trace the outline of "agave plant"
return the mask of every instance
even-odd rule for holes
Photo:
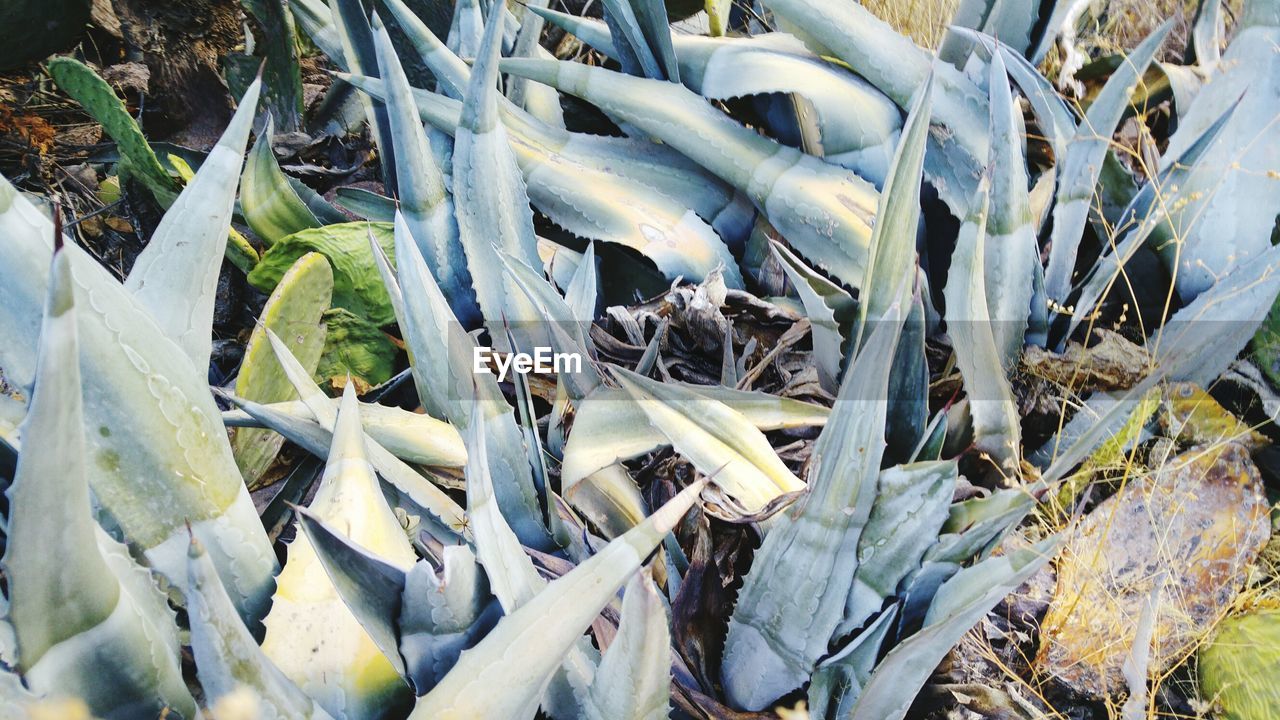
[[[1002,2],[964,2],[938,53],[915,45],[859,5],[826,0],[764,0],[748,24],[709,1],[710,36],[673,31],[668,6],[653,0],[608,0],[602,22],[530,6],[458,1],[448,33],[403,0],[291,2],[293,19],[338,71],[332,94],[350,99],[369,128],[386,194],[340,187],[335,198],[358,222],[283,170],[273,152],[271,115],[246,156],[262,83],[253,82],[220,141],[181,187],[101,80],[72,59],[50,61],[54,79],[96,113],[121,147],[122,163],[168,211],[122,283],[7,180],[0,182],[0,369],[7,389],[0,431],[18,457],[5,530],[6,618],[0,651],[0,711],[71,695],[98,717],[183,716],[245,702],[255,718],[661,718],[674,708],[709,717],[806,705],[810,718],[902,719],[938,664],[993,607],[1052,559],[1057,538],[1022,522],[1081,466],[1118,454],[1145,421],[1160,381],[1211,382],[1240,354],[1280,292],[1273,246],[1278,142],[1272,134],[1280,15],[1274,0],[1252,0],[1225,55],[1212,10],[1195,29],[1196,69],[1155,61],[1171,27],[1164,24],[1117,63],[1081,113],[1037,69],[1062,22],[1065,3],[1044,3],[1045,18]],[[1013,379],[1027,345],[1053,354],[1086,337],[1095,318],[1125,301],[1127,274],[1143,253],[1164,263],[1179,301],[1142,328],[1153,363],[1128,391],[1093,395],[1042,451],[1026,446]],[[215,290],[225,257],[268,297],[234,383],[208,388]],[[384,342],[391,331],[409,356],[402,377],[357,398],[356,382],[331,398],[325,353],[349,335],[339,325]],[[1155,72],[1172,87],[1178,124],[1161,159],[1131,174],[1113,137]],[[742,584],[714,609],[699,606],[717,533],[741,543]],[[499,364],[544,348],[583,359],[579,370],[498,377],[483,363],[489,347]],[[557,59],[538,45],[546,21],[573,34],[613,62],[602,65]],[[296,90],[284,65],[268,73],[270,104],[284,126],[297,127]],[[1210,648],[1202,677],[1236,707],[1227,664]],[[596,107],[605,135],[565,115],[565,94]],[[709,656],[688,642],[693,605],[717,643]],[[730,308],[786,331],[738,336]],[[634,298],[649,277],[667,292],[640,306],[600,305]],[[259,509],[250,498],[284,466],[289,476]],[[696,364],[666,332],[720,354]],[[786,371],[782,357],[806,337],[804,370]],[[1231,217],[1232,243],[1211,242],[1212,222]],[[964,394],[955,404],[930,394],[945,379]],[[184,677],[180,641],[189,643],[196,667]],[[412,87],[416,69],[431,73],[433,87]],[[315,457],[281,455],[286,441]],[[259,243],[239,242],[233,218]],[[274,39],[276,60],[296,46]]]

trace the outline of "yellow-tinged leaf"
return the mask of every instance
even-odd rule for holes
[[[286,565],[279,578],[273,606],[265,621],[267,630],[262,649],[298,686],[333,716],[353,719],[382,717],[388,707],[408,699],[409,688],[342,600],[305,535],[298,535],[289,547]],[[407,571],[417,559],[404,531],[381,493],[373,468],[366,459],[364,435],[353,388],[348,386],[337,418],[329,460],[310,510],[359,546]]]
[[[675,449],[704,473],[717,473],[716,482],[752,512],[759,512],[771,501],[783,494],[802,490],[806,486],[783,463],[760,430],[744,416],[723,403],[703,396],[687,389],[653,381],[625,370],[615,369],[615,377],[649,419],[650,423],[666,436]]]
[[[275,356],[265,334],[268,327],[287,343],[295,357],[312,373],[315,369],[325,342],[325,331],[320,318],[331,302],[333,285],[332,270],[326,258],[318,253],[308,253],[297,260],[285,274],[269,298],[247,344],[235,388],[236,394],[243,398],[266,404],[294,399],[297,395]],[[232,448],[246,484],[253,490],[278,453],[285,438],[269,429],[237,428],[232,435]]]

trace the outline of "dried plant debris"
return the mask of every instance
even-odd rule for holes
[[[1131,479],[1117,494],[1097,506],[1067,533],[1056,567],[1057,583],[1052,603],[1041,625],[1042,643],[1036,658],[1036,671],[1085,695],[1106,696],[1126,687],[1120,668],[1131,649],[1142,608],[1156,583],[1163,584],[1149,673],[1158,674],[1185,656],[1230,606],[1243,584],[1247,570],[1270,535],[1270,519],[1260,477],[1244,448],[1235,444],[1196,447],[1171,459],[1150,473]]]

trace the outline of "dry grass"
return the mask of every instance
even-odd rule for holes
[[[1147,35],[1167,19],[1174,19],[1175,25],[1165,49],[1169,59],[1180,57],[1190,37],[1190,30],[1200,0],[1094,0],[1082,21],[1076,40],[1079,48],[1092,56],[1111,54],[1133,48]],[[923,47],[936,49],[961,0],[865,0],[862,4],[878,16]],[[1228,33],[1241,11],[1243,0],[1226,0],[1223,14]]]
[[[929,48],[936,48],[959,3],[959,0],[865,0],[862,4],[879,17],[887,22],[900,32],[909,36],[919,45]]]

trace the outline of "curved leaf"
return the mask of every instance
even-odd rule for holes
[[[948,333],[952,340],[956,362],[963,377],[974,428],[974,445],[1006,472],[1017,472],[1021,426],[1009,382],[1004,373],[987,298],[986,263],[986,233],[989,203],[988,185],[985,179],[981,186],[977,210],[962,225],[944,293]]]
[[[844,377],[832,415],[813,448],[808,490],[797,511],[783,514],[754,556],[729,624],[721,673],[726,695],[736,707],[759,711],[808,680],[844,617],[861,554],[855,551],[871,514],[876,493],[881,459],[884,451],[889,373],[902,324],[899,306],[891,306]]]
[[[505,618],[474,648],[463,653],[457,665],[430,694],[420,699],[410,718],[461,719],[479,717],[498,717],[522,720],[534,718],[540,698],[564,656],[628,578],[632,576],[696,500],[706,481],[699,481],[685,489],[638,526],[551,583]]]
[[[66,695],[82,698],[97,715],[115,717],[160,712],[166,705],[191,718],[197,709],[182,679],[174,617],[148,572],[134,563],[125,549],[102,532],[92,515],[87,469],[75,296],[67,252],[56,252],[42,327],[35,391],[23,430],[24,442],[9,495],[10,506],[4,567],[19,664],[29,686],[37,695]],[[59,562],[49,562],[50,548],[62,548]],[[113,658],[108,668],[98,660],[103,656]]]
[[[877,195],[873,186],[853,173],[777,143],[731,120],[700,96],[672,83],[639,79],[595,67],[550,60],[507,59],[500,64],[504,72],[534,79],[593,103],[609,115],[634,126],[683,153],[746,194],[795,249],[814,264],[850,287],[860,286],[865,269]]]
[[[465,322],[471,323],[478,319],[471,279],[461,243],[452,200],[446,191],[445,182],[415,108],[408,81],[386,29],[378,21],[375,38],[380,72],[389,91],[386,100],[390,126],[390,139],[394,144],[399,193],[399,208],[423,256],[432,259],[429,266],[457,315]]]
[[[611,720],[615,718],[631,718],[635,720],[665,720],[670,714],[670,691],[672,654],[667,612],[660,594],[646,572],[636,572],[627,584],[623,599],[618,632],[604,655],[589,694],[586,716],[592,720]]]
[[[573,429],[566,445],[561,473],[562,488],[566,494],[580,481],[620,461],[635,458],[670,444],[667,434],[650,424],[649,417],[625,390],[602,387],[596,390],[577,407]],[[722,404],[733,413],[741,415],[750,426],[762,431],[824,425],[830,412],[822,406],[752,391],[741,391],[718,386],[705,386],[676,383],[664,383],[665,388],[673,388],[695,395],[703,408]],[[713,472],[720,465],[712,465],[703,472]]]
[[[244,687],[251,688],[259,702],[271,708],[278,717],[302,718],[308,720],[327,720],[332,717],[318,706],[276,667],[264,653],[237,614],[213,567],[212,562],[198,540],[192,539],[189,551],[188,569],[189,577],[185,594],[191,633],[191,643],[199,680],[207,702],[211,705]]]
[[[181,346],[197,368],[207,368],[211,352],[214,305],[245,150],[260,91],[260,81],[255,81],[246,92],[234,117],[192,181],[183,190],[165,214],[143,250],[138,256],[124,284],[165,333]]]
[[[927,616],[924,628],[899,644],[878,664],[862,690],[851,716],[855,720],[901,720],[906,714],[918,691],[952,647],[996,604],[1044,565],[1052,555],[1057,539],[1051,538],[1034,546],[991,558],[959,572],[940,587]]]
[[[257,138],[250,152],[241,177],[240,206],[247,224],[265,244],[270,245],[282,238],[299,231],[320,226],[321,222],[303,201],[280,169],[271,147],[274,127],[272,118],[269,113],[264,130]]]
[[[272,608],[264,622],[267,631],[261,649],[283,672],[330,714],[353,718],[380,718],[387,707],[405,699],[408,689],[394,666],[342,601],[331,579],[326,575],[306,534],[298,536],[288,548],[287,560],[279,578]],[[348,385],[335,422],[332,447],[320,486],[309,507],[317,517],[349,529],[352,541],[405,571],[417,560],[406,534],[384,499],[365,453],[365,443],[353,387]]]
[[[1065,304],[1072,287],[1072,276],[1080,243],[1092,207],[1104,159],[1109,150],[1110,139],[1129,104],[1132,89],[1140,80],[1172,27],[1171,20],[1155,30],[1127,56],[1096,97],[1067,147],[1063,158],[1053,215],[1053,226],[1045,275],[1046,292],[1051,300]]]
[[[92,257],[68,241],[65,250],[71,260],[73,281],[87,301],[80,306],[77,318],[81,344],[86,441],[92,461],[87,470],[97,500],[135,548],[145,554],[151,566],[179,587],[186,580],[187,520],[211,553],[225,584],[247,621],[257,621],[269,598],[275,558],[234,461],[203,367],[197,368],[177,344],[164,335],[135,299]],[[0,366],[11,383],[28,390],[33,377],[41,307],[47,290],[54,224],[4,180],[0,179],[0,270],[0,286],[5,287],[5,311],[0,313]]]
[[[717,482],[750,512],[758,512],[779,496],[804,489],[805,485],[786,467],[760,431],[742,414],[723,403],[686,388],[657,382],[620,368],[614,368],[615,378],[656,429],[683,455],[703,473],[715,475]]]

